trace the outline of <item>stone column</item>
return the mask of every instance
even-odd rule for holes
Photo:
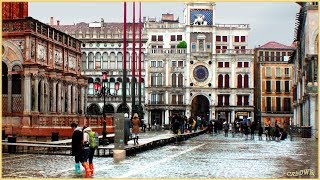
[[[55,112],[56,112],[56,110],[57,104],[56,106],[57,96],[56,98],[57,94],[56,90],[57,84],[56,79],[53,79],[52,86],[53,87],[52,92],[52,108],[51,106],[52,110],[50,111]]]
[[[87,96],[88,90],[86,85],[84,88],[84,95],[83,93],[84,99],[84,106],[83,106],[85,114],[87,113]]]
[[[165,111],[165,116],[164,114],[165,119],[164,124],[169,124],[169,111],[167,108]]]
[[[22,89],[24,89],[23,93],[24,107],[24,114],[29,114],[31,111],[31,74],[29,73],[23,75],[24,88]]]
[[[8,108],[7,112],[10,113],[12,112],[12,74],[9,74],[7,75],[8,79],[8,106],[7,106]]]
[[[70,83],[68,83],[67,88],[67,113],[70,114],[71,114],[71,107],[72,99],[71,95],[72,91],[72,84]]]
[[[34,77],[34,107],[33,111],[38,112],[38,100],[39,102],[38,95],[39,92],[38,91],[39,82],[38,75],[35,74]]]
[[[236,111],[232,110],[231,115],[231,122],[234,122],[235,118],[235,112]]]
[[[44,77],[41,77],[41,82],[40,86],[41,90],[40,97],[40,102],[39,100],[40,104],[40,112],[43,112],[44,114],[45,110],[44,103],[45,105],[44,92],[45,88],[44,87]]]
[[[61,98],[62,98],[61,94],[62,95],[61,83],[63,82],[59,81],[57,83],[58,88],[57,95],[57,105],[56,103],[57,107],[57,113],[61,113],[62,111]]]
[[[85,115],[84,101],[84,90],[85,92],[84,86],[80,86],[80,107],[79,107],[83,115],[84,113]]]
[[[73,115],[76,111],[76,106],[77,102],[76,104],[77,97],[76,90],[76,84],[73,84],[72,87],[72,95],[73,93],[72,98],[73,96],[72,101],[72,113]]]

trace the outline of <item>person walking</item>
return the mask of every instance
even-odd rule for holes
[[[84,167],[85,171],[85,176],[88,177],[92,174],[93,174],[93,161],[94,149],[90,147],[89,140],[89,132],[91,132],[92,131],[90,127],[83,126],[83,161],[82,166]],[[88,165],[88,161],[89,159],[89,163]]]
[[[229,125],[227,121],[226,120],[223,124],[223,128],[225,133],[225,137],[228,137]]]
[[[262,124],[259,124],[258,135],[259,136],[259,140],[262,140],[263,128],[261,125]]]
[[[140,129],[139,130],[139,126],[140,122],[139,117],[137,113],[134,113],[132,121],[133,129],[132,127],[132,132],[134,141],[134,145],[139,144],[138,142]]]
[[[83,159],[82,161],[83,145],[82,146],[83,137],[82,128],[79,127],[78,128],[76,123],[72,123],[71,126],[72,130],[73,128],[72,140],[71,145],[72,143],[72,155],[75,156],[75,171],[76,173],[80,173],[80,163],[82,163]]]
[[[127,145],[128,145],[129,138],[131,134],[130,130],[131,126],[131,123],[128,113],[125,113],[124,116],[125,117],[124,122],[124,137],[125,135],[124,140],[124,144]]]
[[[256,128],[256,124],[255,121],[252,121],[252,122],[250,126],[251,140],[254,140],[254,136]]]

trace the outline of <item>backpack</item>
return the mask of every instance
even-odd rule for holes
[[[99,145],[99,135],[98,133],[93,131],[88,131],[90,132],[87,132],[89,136],[89,145],[92,149],[93,148],[97,149]]]

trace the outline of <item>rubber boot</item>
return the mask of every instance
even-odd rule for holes
[[[85,177],[89,177],[90,175],[90,171],[91,173],[90,168],[88,162],[83,162],[82,164],[85,170]]]
[[[80,163],[75,163],[75,171],[76,173],[80,173],[81,172],[80,169]]]
[[[90,164],[89,162],[89,166],[91,173],[92,176],[94,172],[94,167],[93,163]]]
[[[139,144],[138,141],[138,135],[136,138],[136,143]]]

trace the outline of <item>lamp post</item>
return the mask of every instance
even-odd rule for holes
[[[103,123],[102,136],[103,134],[102,145],[110,144],[109,143],[107,137],[106,120],[106,114],[104,108],[105,110],[106,100],[106,95],[109,94],[110,94],[109,89],[105,86],[104,81],[108,80],[107,79],[107,72],[102,72],[102,82],[103,86],[101,89],[101,84],[99,82],[95,82],[94,85],[94,89],[98,92],[103,95],[104,102],[103,105]]]

